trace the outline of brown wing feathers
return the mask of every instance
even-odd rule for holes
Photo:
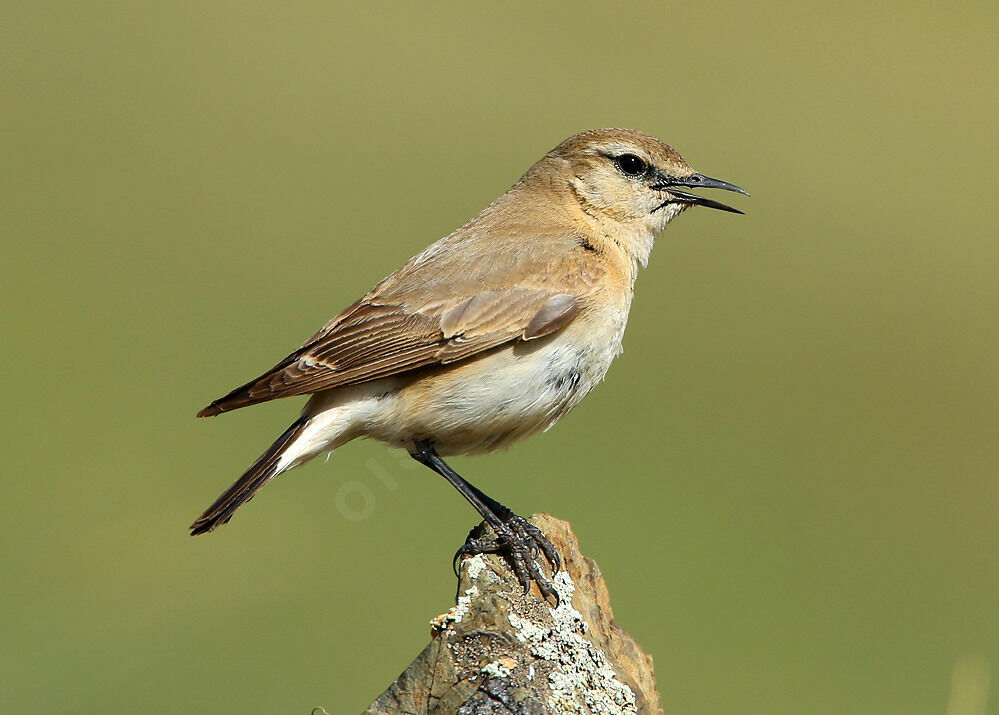
[[[422,316],[406,315],[396,306],[361,303],[332,326],[327,326],[314,340],[290,355],[262,376],[234,390],[202,410],[197,416],[209,416],[276,398],[312,393],[338,386],[365,381],[430,364],[442,338],[440,329]]]
[[[536,289],[519,288],[502,291],[484,291],[451,306],[422,306],[416,310],[397,305],[359,301],[328,324],[308,343],[260,377],[232,391],[199,412],[198,417],[208,416],[276,398],[312,393],[389,376],[431,365],[442,365],[464,359],[512,340],[538,338],[564,327],[578,314],[580,303],[575,297]]]

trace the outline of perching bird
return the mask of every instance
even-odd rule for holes
[[[562,142],[530,168],[516,184],[465,225],[427,248],[326,324],[302,346],[269,371],[210,404],[197,414],[201,418],[281,397],[311,394],[299,418],[191,526],[192,535],[213,531],[275,476],[362,435],[408,450],[412,457],[442,475],[471,503],[496,533],[496,541],[468,541],[456,554],[502,552],[526,591],[533,579],[546,597],[554,591],[534,559],[539,549],[557,572],[559,555],[541,531],[467,482],[446,464],[441,456],[492,452],[553,425],[601,381],[620,348],[639,268],[646,264],[655,239],[669,221],[690,206],[699,205],[737,213],[741,211],[682,189],[715,188],[746,194],[740,187],[696,173],[673,148],[650,136],[632,130],[604,129],[582,132]]]

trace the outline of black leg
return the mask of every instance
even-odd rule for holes
[[[538,528],[503,505],[486,495],[455,472],[437,453],[432,443],[426,440],[419,440],[414,443],[415,448],[410,456],[447,479],[472,505],[497,535],[497,540],[470,539],[455,553],[455,561],[464,554],[499,553],[506,557],[520,584],[528,591],[532,580],[538,584],[539,589],[544,597],[553,596],[558,602],[558,596],[551,584],[541,571],[533,558],[541,551],[555,573],[560,569],[560,558],[553,545]]]

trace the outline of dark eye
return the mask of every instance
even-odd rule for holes
[[[647,163],[634,154],[624,154],[615,158],[615,162],[619,169],[625,174],[632,177],[639,176],[645,173],[647,169]]]

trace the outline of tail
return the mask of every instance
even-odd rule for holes
[[[190,527],[192,536],[209,532],[221,525],[227,523],[238,508],[252,498],[258,490],[279,473],[279,465],[281,456],[302,433],[309,423],[309,417],[303,416],[291,425],[246,471],[242,476],[219,497]]]

